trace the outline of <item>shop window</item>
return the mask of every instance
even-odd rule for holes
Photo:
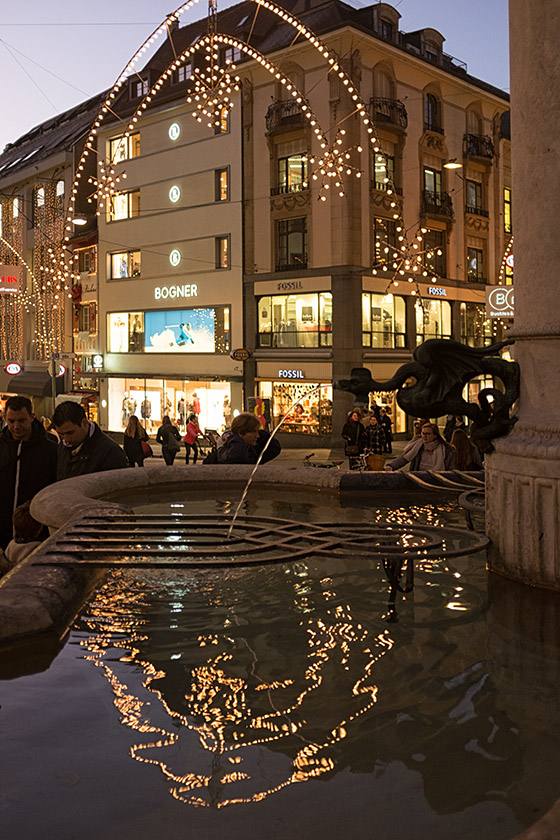
[[[504,215],[504,232],[510,235],[513,233],[512,216],[512,193],[511,188],[504,188],[504,197],[503,201]]]
[[[118,193],[111,196],[107,207],[107,222],[111,222],[136,217],[140,214],[140,190],[136,190],[128,192]]]
[[[484,257],[483,250],[477,248],[467,247],[467,277],[470,282],[484,282],[484,267],[483,269]]]
[[[480,347],[491,344],[493,339],[492,334],[492,326],[491,321],[486,315],[486,310],[485,306],[472,303],[462,303],[460,305],[461,341],[464,343],[474,347]]]
[[[224,354],[231,352],[230,308],[225,306],[190,308],[141,312],[115,312],[107,314],[108,353],[124,353],[133,352],[187,354],[197,353]]]
[[[215,170],[215,201],[229,201],[229,168],[224,168]]]
[[[482,184],[478,182],[470,180],[465,180],[466,211],[468,213],[481,215],[484,213],[482,199]]]
[[[406,309],[404,297],[369,293],[362,293],[362,346],[373,348],[404,348],[406,344]]]
[[[451,307],[449,302],[445,301],[440,301],[423,299],[417,301],[415,305],[416,317],[416,339],[418,344],[430,338],[451,338]]]
[[[230,238],[229,234],[224,236],[215,237],[215,265],[216,269],[230,269]]]
[[[118,163],[124,160],[136,157],[140,155],[140,133],[136,132],[127,136],[123,135],[109,140],[109,158],[112,163]]]
[[[285,420],[282,427],[282,432],[318,435],[330,435],[332,431],[332,385],[307,382],[303,383],[292,383],[270,381],[259,383],[259,396],[263,399],[268,399],[272,401],[273,426],[276,426],[295,402],[301,401]]]
[[[276,271],[297,270],[307,267],[307,221],[306,217],[281,220],[277,221],[277,241],[278,257]]]
[[[394,174],[395,160],[393,156],[380,154],[374,154],[374,189],[385,191],[394,183]]]
[[[280,295],[257,298],[258,320],[258,343],[260,347],[282,348],[295,347],[317,347],[332,346],[332,294],[328,292],[293,295]]]
[[[445,231],[428,229],[424,235],[423,241],[425,250],[424,263],[427,270],[442,278],[446,278],[446,235]]]
[[[441,113],[440,102],[434,94],[429,93],[425,95],[424,105],[425,103],[425,129],[428,130],[442,133]]]
[[[273,194],[282,194],[301,191],[306,186],[307,176],[307,157],[302,153],[280,158],[277,163],[278,167],[277,174],[277,188],[272,190]]]
[[[118,279],[139,277],[141,274],[141,251],[126,251],[114,253],[109,255],[110,263],[110,279]]]

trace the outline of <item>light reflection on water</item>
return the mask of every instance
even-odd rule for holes
[[[360,558],[312,559],[279,565],[219,570],[115,569],[73,626],[71,644],[79,644],[84,662],[75,662],[76,669],[94,666],[104,677],[121,726],[117,747],[122,756],[129,755],[161,811],[167,800],[186,814],[250,814],[263,808],[268,820],[286,819],[293,828],[277,836],[298,836],[299,817],[289,811],[303,789],[321,812],[332,813],[360,789],[343,830],[328,835],[341,838],[358,831],[364,813],[374,836],[388,840],[439,838],[505,840],[535,819],[559,793],[549,780],[560,777],[560,743],[557,704],[558,650],[531,640],[529,655],[491,614],[483,554],[417,562],[414,591],[397,599],[399,624],[386,623],[389,584],[380,563]],[[463,514],[450,504],[397,505],[390,510],[365,506],[334,508],[330,498],[317,494],[315,505],[302,495],[292,492],[274,500],[249,498],[242,513],[312,522],[343,521],[463,525]],[[215,496],[171,502],[176,513],[233,513],[235,502]],[[538,771],[543,730],[547,732],[547,769]],[[413,810],[406,814],[411,802],[431,815],[423,829]],[[149,506],[150,513],[169,512],[170,498]],[[228,836],[227,823],[214,835],[204,823],[205,837]],[[127,783],[116,795],[122,798],[126,824]],[[308,826],[305,835],[322,839]]]

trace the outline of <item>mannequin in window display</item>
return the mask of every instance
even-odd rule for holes
[[[222,408],[224,420],[224,424],[226,428],[230,428],[232,420],[232,410],[229,398],[225,396],[223,403],[223,408]]]
[[[177,406],[177,412],[180,426],[183,427],[186,425],[187,405],[185,400],[183,396],[181,395],[178,401]]]
[[[152,409],[151,402],[146,396],[141,404],[141,415],[145,422],[145,426],[151,428],[151,411]]]
[[[168,415],[171,416],[172,412],[173,405],[168,395],[166,393],[165,398],[165,406],[164,415]]]
[[[130,333],[130,346],[131,352],[139,352],[142,350],[144,333],[140,317],[137,313],[133,318]]]
[[[128,392],[124,392],[122,403],[122,418],[121,423],[123,427],[126,427],[128,420],[129,413],[128,412],[128,407],[129,397]]]
[[[193,401],[192,403],[193,413],[197,415],[197,418],[200,414],[200,401],[198,397],[197,392],[193,392]]]

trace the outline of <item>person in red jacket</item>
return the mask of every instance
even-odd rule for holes
[[[199,451],[197,441],[198,436],[202,434],[198,423],[198,419],[196,413],[191,413],[189,416],[187,421],[186,432],[183,439],[185,443],[186,450],[185,463],[189,465],[191,449],[193,453],[193,464],[197,463]]]

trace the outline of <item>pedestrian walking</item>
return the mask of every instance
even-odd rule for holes
[[[128,467],[127,458],[120,446],[101,430],[95,422],[88,420],[83,407],[74,401],[64,401],[57,406],[52,417],[52,423],[61,440],[58,449],[57,478],[60,480],[81,475]]]
[[[175,458],[181,447],[181,437],[179,431],[176,426],[172,424],[169,416],[165,415],[162,420],[162,425],[157,429],[156,441],[162,445],[162,453],[164,460],[167,465],[173,465]]]
[[[345,453],[349,460],[349,469],[355,469],[358,464],[358,458],[364,452],[366,435],[365,430],[361,422],[361,413],[357,408],[348,414],[348,418],[342,429],[341,435],[345,442]]]
[[[197,415],[192,412],[188,417],[185,435],[183,439],[185,443],[186,450],[185,463],[189,465],[191,450],[193,454],[193,464],[197,463],[199,451],[197,441],[197,439],[202,433],[199,426]]]
[[[134,467],[137,463],[139,467],[143,467],[145,455],[143,444],[149,442],[149,437],[137,416],[133,414],[129,419],[127,426],[124,433],[123,446],[130,467]]]
[[[380,411],[379,422],[385,433],[385,447],[384,452],[388,453],[392,453],[392,443],[393,439],[392,430],[392,421],[385,408],[381,408]]]

